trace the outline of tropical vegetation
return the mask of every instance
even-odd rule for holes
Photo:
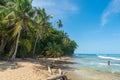
[[[28,57],[34,57],[32,58],[39,57],[60,57],[65,55],[69,55],[73,54],[75,49],[77,46],[76,42],[70,39],[68,35],[63,31],[56,29],[52,24],[52,22],[50,22],[50,18],[51,20],[53,16],[47,14],[44,8],[43,9],[34,7],[32,5],[32,0],[0,0],[0,59],[9,59],[13,60],[17,57],[25,58]],[[63,25],[62,22],[59,18],[58,21],[56,23],[60,29]]]

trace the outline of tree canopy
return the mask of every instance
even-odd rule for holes
[[[10,59],[14,60],[16,56],[19,57],[25,58],[26,57],[61,57],[59,56],[69,55],[73,54],[77,46],[76,42],[70,39],[68,35],[63,31],[59,30],[56,29],[49,20],[52,19],[52,15],[48,15],[45,10],[44,8],[40,8],[32,7],[32,0],[0,0],[0,40],[0,58],[12,58]],[[62,22],[63,21],[59,19],[57,23],[58,27],[62,27],[63,26]]]

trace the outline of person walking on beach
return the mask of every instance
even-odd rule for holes
[[[110,61],[108,61],[108,66],[110,66]]]

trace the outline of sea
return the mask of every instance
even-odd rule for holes
[[[82,54],[78,53],[80,54],[76,53],[74,55],[73,53],[74,62],[77,64],[74,64],[74,66],[76,69],[89,68],[95,69],[98,70],[108,71],[120,73],[120,54]],[[110,65],[108,65],[108,61],[110,61]]]

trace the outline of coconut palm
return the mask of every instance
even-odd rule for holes
[[[32,2],[32,0],[0,0],[0,56],[2,52],[10,56],[13,61],[15,59],[17,53],[24,55],[23,53],[27,53],[29,52],[31,57],[32,56],[32,54],[34,58],[36,50],[40,51],[42,54],[43,55],[51,56],[51,55],[55,57],[56,56],[60,56],[64,54],[62,53],[66,53],[73,52],[76,46],[75,42],[70,40],[68,36],[62,31],[59,31],[54,28],[49,20],[52,16],[53,15],[47,15],[45,9],[35,8],[33,8],[31,4]],[[63,25],[61,20],[59,19],[57,22],[58,27],[61,28]],[[47,53],[48,54],[43,54],[43,53]],[[32,48],[33,45],[33,50]],[[21,52],[22,51],[24,52]]]
[[[48,26],[52,25],[47,21],[51,18],[52,18],[52,15],[47,15],[44,8],[42,9],[38,8],[40,9],[36,9],[37,13],[35,19],[36,24],[35,27],[36,25],[35,30],[35,34],[36,38],[33,50],[33,57],[35,57],[35,52],[37,43],[39,39],[42,39],[43,35],[47,30]]]
[[[35,21],[31,18],[34,16],[34,11],[31,4],[32,2],[32,0],[12,0],[7,3],[7,8],[4,10],[8,10],[7,16],[6,14],[5,16],[2,20],[1,23],[6,21],[6,22],[9,26],[13,26],[12,27],[10,31],[11,34],[12,32],[11,38],[15,41],[16,39],[15,50],[14,48],[14,53],[11,59],[14,60],[16,56],[17,51],[20,37],[21,33],[21,31],[29,31],[29,30],[31,26],[30,22],[31,23],[32,23]],[[31,16],[32,14],[32,17]]]
[[[23,30],[28,31],[29,31],[30,27],[32,26],[29,24],[34,22],[35,21],[31,18],[34,17],[34,13],[35,13],[33,9],[32,8],[32,4],[31,6],[32,0],[20,0],[22,1],[18,0],[15,0],[16,4],[16,9],[14,10],[16,14],[17,20],[13,34],[13,36],[17,36],[16,45],[14,53],[12,57],[12,60],[14,60],[17,52],[18,44],[21,32],[21,31],[25,31]],[[32,17],[29,16],[33,15],[32,16]]]
[[[59,28],[63,27],[62,21],[59,19],[57,22],[57,24]]]
[[[10,28],[12,25],[12,20],[10,16],[9,17],[6,15],[10,15],[10,12],[12,11],[9,10],[10,6],[14,3],[10,2],[12,3],[7,3],[7,0],[0,0],[0,15],[1,13],[0,18],[0,32],[1,30],[0,37],[0,51],[4,51],[2,50],[4,49],[9,38],[9,33],[8,33]],[[8,19],[5,18],[8,17]],[[11,26],[10,24],[11,22]]]

